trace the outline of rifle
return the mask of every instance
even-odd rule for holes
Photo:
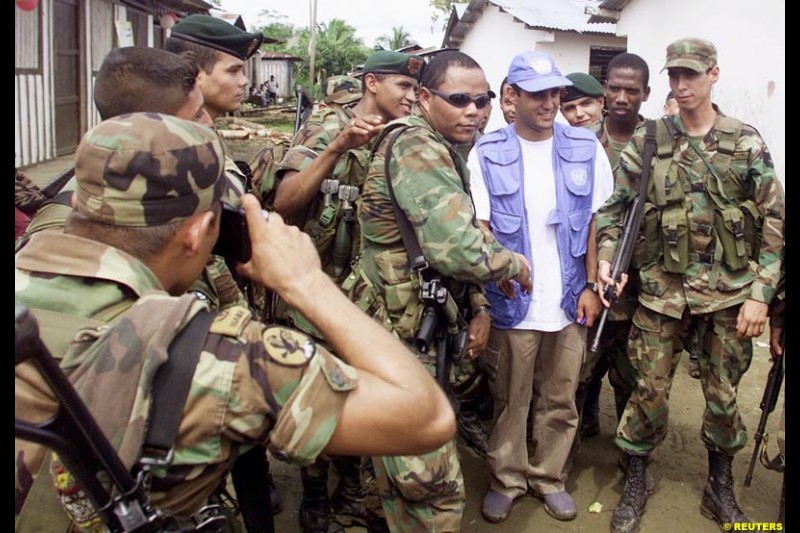
[[[313,100],[303,86],[297,84],[296,89],[296,97],[297,103],[294,127],[294,133],[297,133],[313,110]]]
[[[783,360],[785,353],[771,358],[772,364],[769,371],[766,385],[760,405],[761,413],[759,424],[754,436],[754,449],[744,483],[745,488],[751,484],[755,463],[760,451],[762,441],[765,437],[765,427],[769,416],[775,408],[784,376],[784,369]],[[785,327],[782,332],[781,347],[785,347]]]
[[[615,283],[605,286],[604,297],[612,306],[618,299],[616,292],[616,284],[621,281],[622,274],[627,272],[630,264],[644,216],[644,209],[647,197],[651,171],[650,163],[654,154],[656,146],[656,121],[647,121],[639,192],[626,213],[623,222],[622,234],[611,267],[611,276]],[[607,320],[610,307],[604,307],[601,313],[595,336],[591,345],[590,350],[595,353],[598,349],[603,330]]]
[[[126,468],[54,358],[39,336],[38,322],[24,305],[15,304],[15,366],[30,360],[45,380],[59,401],[58,411],[53,418],[34,424],[15,418],[15,437],[39,443],[56,451],[62,461],[92,502],[99,516],[112,532],[132,531],[153,532],[161,530],[157,523],[160,513],[151,504],[142,484],[135,480]],[[115,496],[100,483],[101,478],[107,478],[116,490]]]
[[[75,167],[71,166],[55,178],[41,190],[43,194],[46,198],[50,199],[57,195],[66,184],[75,174]]]

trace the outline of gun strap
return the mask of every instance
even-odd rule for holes
[[[144,442],[142,455],[146,456],[154,452],[160,457],[165,458],[173,448],[194,373],[211,324],[218,312],[208,311],[200,311],[180,333],[173,340],[168,349],[169,357],[159,368],[153,380],[151,410],[148,421],[148,427]]]
[[[401,236],[407,253],[412,271],[419,271],[425,281],[429,281],[433,276],[432,269],[429,268],[416,235],[411,224],[406,215],[399,206],[397,202],[392,183],[390,169],[391,156],[393,146],[400,134],[409,127],[402,127],[393,135],[389,141],[385,152],[384,171],[390,198],[392,202],[392,206]]]

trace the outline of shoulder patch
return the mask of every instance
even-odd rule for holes
[[[306,365],[316,353],[316,346],[311,337],[298,331],[282,327],[269,327],[264,330],[263,334],[263,338],[265,350],[272,361],[279,365],[291,367],[297,367]]]
[[[246,307],[240,306],[232,306],[220,312],[213,321],[209,329],[209,333],[231,337],[239,337],[251,319],[250,311]]]

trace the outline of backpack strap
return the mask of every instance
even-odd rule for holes
[[[218,313],[204,310],[197,313],[190,322],[173,340],[169,347],[169,357],[159,368],[153,380],[151,410],[148,422],[148,427],[139,463],[147,465],[166,465],[171,462],[178,429],[197,364],[211,324]]]

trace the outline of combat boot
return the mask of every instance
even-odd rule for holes
[[[646,488],[646,457],[636,456],[629,456],[627,460],[627,478],[623,493],[613,512],[611,520],[611,533],[635,533],[639,531],[641,519],[645,509],[648,496]]]
[[[327,474],[328,462],[323,460],[323,465],[314,464],[309,467],[304,467],[300,469],[303,492],[299,515],[301,527],[304,533],[344,533],[344,528],[335,521],[328,495],[327,488],[328,475]]]
[[[463,403],[457,415],[457,427],[459,436],[463,439],[467,446],[471,448],[476,454],[483,458],[487,458],[487,450],[489,435],[485,427],[481,422],[477,410],[469,409],[464,409]]]
[[[364,504],[365,494],[360,475],[360,457],[342,457],[333,458],[333,464],[339,476],[336,488],[331,499],[331,506],[337,522],[345,527],[359,526],[366,527],[367,514]]]
[[[708,451],[709,463],[709,473],[700,508],[701,514],[707,518],[715,521],[720,526],[739,523],[750,523],[749,519],[741,510],[735,498],[733,487],[732,466],[733,456],[718,452]]]

